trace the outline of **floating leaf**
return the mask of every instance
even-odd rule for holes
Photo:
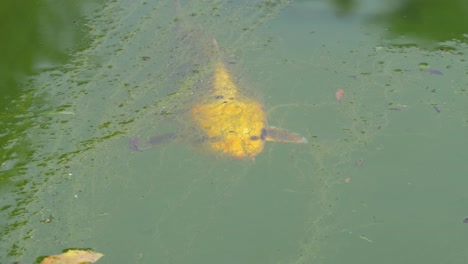
[[[41,264],[83,264],[94,263],[101,258],[103,254],[87,250],[68,250],[68,251],[59,255],[55,255],[49,256],[45,258],[41,261]]]

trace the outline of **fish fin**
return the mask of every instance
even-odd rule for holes
[[[276,142],[295,143],[308,143],[308,140],[304,137],[296,133],[280,128],[270,126],[266,128],[266,135],[265,140],[268,141]]]
[[[171,133],[166,133],[158,135],[151,137],[148,139],[148,143],[152,146],[155,147],[167,144],[172,142],[176,139],[177,135],[176,133],[170,132]]]
[[[176,133],[166,133],[151,137],[142,145],[142,144],[139,137],[134,137],[130,139],[128,143],[128,147],[133,151],[143,151],[156,147],[168,144],[174,141],[177,137]]]

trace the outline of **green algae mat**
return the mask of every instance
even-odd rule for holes
[[[436,2],[395,1],[330,1],[180,1],[180,11],[172,1],[88,1],[72,4],[43,1],[39,4],[22,6],[2,4],[6,23],[2,33],[3,71],[6,77],[1,80],[0,255],[1,263],[32,263],[70,249],[104,254],[96,263],[420,263],[465,263],[468,258],[466,237],[468,233],[467,186],[468,85],[466,8],[461,1]],[[253,158],[236,159],[217,154],[203,146],[218,140],[207,137],[190,115],[192,108],[206,96],[213,83],[213,54],[193,42],[215,39],[222,62],[229,70],[230,79],[242,93],[258,102],[270,125],[296,132],[308,140],[305,144],[266,142],[261,152]],[[263,140],[261,133],[250,140]],[[187,28],[180,28],[179,22],[184,22]]]

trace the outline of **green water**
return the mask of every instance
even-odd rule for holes
[[[0,183],[0,263],[32,263],[39,256],[57,254],[67,248],[91,248],[105,255],[99,263],[467,263],[468,225],[462,221],[468,217],[467,171],[466,157],[468,126],[468,86],[466,6],[462,1],[447,1],[442,5],[435,1],[379,1],[330,1],[181,1],[183,11],[176,16],[171,1],[128,1],[86,1],[73,5],[44,0],[41,5],[3,5],[5,21],[2,31],[2,68],[1,127],[0,140],[2,147]],[[205,91],[208,66],[195,64],[202,59],[177,28],[175,21],[186,21],[196,29],[214,36],[239,85],[249,93],[262,98],[271,125],[283,127],[302,134],[310,141],[307,145],[268,143],[256,160],[233,160],[214,156],[189,144],[194,132],[184,114],[192,102]],[[143,139],[168,131],[176,131],[179,136],[176,142],[142,152],[130,152],[127,141],[135,135]],[[339,89],[346,91],[341,103],[336,102],[335,93]]]

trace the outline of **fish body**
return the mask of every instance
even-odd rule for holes
[[[268,126],[266,114],[260,101],[241,93],[233,78],[224,63],[215,38],[201,31],[199,27],[182,23],[177,19],[178,28],[184,31],[182,40],[192,48],[197,53],[193,65],[210,64],[201,66],[205,69],[209,69],[209,76],[208,89],[199,92],[201,94],[188,111],[195,127],[203,135],[195,142],[204,145],[215,152],[228,157],[239,159],[248,158],[252,159],[262,152],[266,141],[298,143],[307,143],[306,139],[299,134],[279,128]],[[130,148],[139,150],[137,139],[132,139],[129,144]],[[153,137],[159,146],[160,138],[176,138],[168,133],[171,137],[161,136]],[[176,11],[180,13],[181,7],[177,1],[173,0]],[[204,87],[208,86],[204,83]]]
[[[242,94],[238,90],[225,66],[222,62],[218,62],[213,76],[212,89],[202,101],[194,105],[192,109],[192,116],[195,122],[198,126],[206,135],[209,146],[214,150],[235,158],[255,157],[263,150],[266,137],[266,133],[265,129],[267,125],[266,115],[261,104],[257,101]]]
[[[194,105],[192,109],[192,116],[195,122],[204,133],[206,137],[207,144],[215,151],[234,158],[253,158],[262,152],[264,148],[265,141],[271,141],[297,143],[307,143],[306,139],[298,134],[279,128],[268,126],[267,121],[266,114],[261,103],[253,98],[244,95],[239,90],[226,67],[222,61],[218,61],[212,79],[212,86],[210,92],[199,102]]]

